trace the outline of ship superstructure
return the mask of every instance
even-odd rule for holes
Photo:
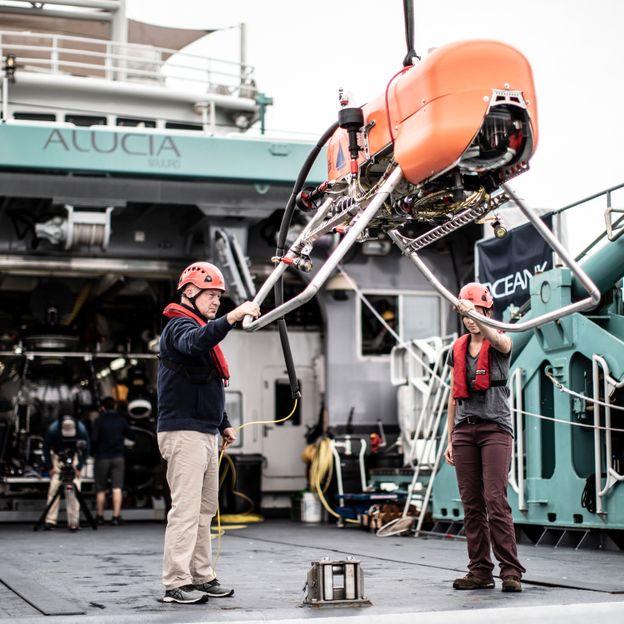
[[[152,509],[159,458],[155,442],[157,345],[163,305],[175,298],[174,282],[180,270],[194,258],[208,258],[222,266],[230,288],[222,310],[253,294],[253,277],[263,267],[253,266],[250,256],[264,257],[271,242],[274,214],[283,206],[309,144],[244,134],[261,116],[268,100],[255,87],[254,70],[243,59],[217,60],[186,54],[179,49],[211,31],[164,28],[126,19],[124,1],[29,4],[8,2],[0,4],[0,47],[4,65],[1,105],[0,186],[2,190],[0,257],[2,300],[0,385],[2,421],[0,428],[4,495],[2,509],[4,519],[26,519],[39,504],[42,480],[41,443],[47,424],[68,406],[88,421],[93,418],[103,395],[117,395],[125,400],[140,444],[129,452],[129,489],[133,506]],[[228,391],[228,412],[238,424],[262,411],[285,409],[281,401],[281,355],[270,331],[252,340],[240,333],[231,342],[229,358],[239,372]],[[301,318],[307,324],[298,361],[307,395],[289,438],[315,423],[320,402],[311,363],[321,352],[319,312],[314,310]],[[303,469],[293,458],[278,459],[265,467],[267,489],[289,492],[306,484]],[[264,454],[263,437],[243,438],[237,452]],[[259,377],[244,369],[250,352],[265,354]],[[244,25],[240,26],[241,53],[244,48]]]

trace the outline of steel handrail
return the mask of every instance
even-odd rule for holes
[[[594,199],[601,197],[602,195],[609,194],[624,187],[624,183],[622,183],[606,189],[567,205],[553,211],[552,210],[552,214],[558,214],[572,208],[576,207]]]
[[[61,35],[46,33],[36,33],[24,31],[0,30],[0,47],[4,47],[3,37],[41,39],[48,39],[55,40],[59,42],[68,41],[88,43],[90,45],[99,44],[105,47],[114,46],[144,50],[157,51],[171,56],[175,55],[205,61],[217,62],[239,67],[247,71],[253,71],[254,67],[248,64],[242,64],[236,61],[214,57],[207,57],[180,51],[180,50],[129,42],[118,42],[110,40],[66,35]],[[62,53],[69,48],[56,47]],[[32,49],[41,49],[42,46],[32,45]],[[17,44],[9,43],[11,47],[24,44]]]
[[[594,462],[595,473],[594,477],[596,497],[596,514],[606,513],[603,509],[603,499],[614,484],[620,481],[624,481],[624,475],[617,473],[611,464],[612,458],[612,446],[611,413],[609,386],[613,385],[622,386],[621,382],[616,384],[610,375],[607,361],[601,356],[593,353],[592,360],[592,374],[594,409],[594,451],[595,455]],[[605,420],[605,456],[606,482],[603,489],[602,485],[602,447],[600,421],[601,404],[604,408]],[[600,403],[599,380],[599,371],[601,367],[603,372],[603,384],[604,404]]]
[[[419,440],[424,439],[425,443],[422,448],[421,457],[417,463],[418,470],[428,457],[428,441],[431,436],[436,434],[438,426],[434,426],[436,414],[440,404],[440,388],[443,393],[446,387],[438,383],[436,375],[440,361],[438,360],[434,366],[433,373],[430,377],[423,400],[422,406],[419,413],[416,428],[411,437],[411,445],[407,456],[407,460],[413,468],[417,452],[417,444]],[[442,374],[440,375],[443,379],[448,378],[448,366],[442,361]],[[428,420],[427,418],[428,413],[430,415]],[[447,371],[446,376],[443,371]]]
[[[517,367],[510,377],[509,383],[510,391],[509,401],[512,413],[511,419],[514,436],[514,443],[512,446],[512,453],[509,483],[518,496],[518,509],[521,511],[527,511],[525,487],[524,460],[524,438],[523,415],[522,384],[523,369]]]
[[[424,522],[426,514],[426,510],[433,490],[433,484],[438,471],[438,469],[444,449],[444,445],[442,442],[439,446],[431,473],[429,482],[422,503],[421,510],[415,530],[415,537],[418,537],[422,532],[422,526]],[[441,441],[447,436],[448,430],[448,422],[446,422],[441,433]],[[449,389],[445,387],[445,394],[449,394]]]
[[[527,511],[525,485],[524,460],[524,436],[523,417],[522,376],[523,372],[522,369],[517,369],[519,372],[515,379],[516,387],[516,408],[517,406],[516,418],[517,453],[516,457],[517,461],[518,505],[520,511]]]
[[[450,368],[447,362],[447,355],[452,345],[446,345],[440,351],[436,360],[434,370],[442,362],[442,372],[440,377],[431,375],[429,382],[428,390],[418,422],[424,420],[427,407],[432,395],[431,389],[435,384],[436,390],[431,411],[432,416],[427,424],[428,430],[422,450],[421,458],[416,467],[412,466],[414,472],[408,490],[406,500],[401,518],[405,519],[408,514],[416,484],[420,475],[420,470],[426,460],[430,469],[429,481],[423,498],[419,515],[415,530],[415,536],[418,536],[422,528],[433,487],[434,482],[445,445],[444,441],[448,430],[448,422],[445,422],[442,432],[438,435],[440,425],[450,393],[450,385],[441,383],[440,379],[447,379],[450,374]],[[438,447],[435,453],[433,465],[429,464],[429,456],[439,437]],[[414,450],[419,438],[415,435],[410,451],[410,460],[415,456]]]
[[[207,70],[204,68],[176,63],[168,63],[158,59],[152,59],[144,57],[133,57],[128,55],[106,52],[102,53],[93,51],[68,49],[63,49],[63,54],[73,55],[88,56],[103,60],[103,64],[68,60],[64,58],[28,58],[28,64],[56,68],[51,74],[65,74],[58,67],[70,67],[87,69],[99,71],[106,75],[122,70],[133,75],[141,74],[147,77],[152,77],[162,80],[169,78],[176,80],[184,80],[204,84],[221,84],[211,80],[206,80],[194,77],[172,74],[168,69],[189,70],[201,74],[206,74]],[[238,75],[212,69],[208,72],[213,76],[238,80]],[[158,69],[148,70],[133,66],[129,67],[125,63],[129,62],[146,65],[154,65]],[[31,50],[26,46],[13,46],[13,49]],[[38,50],[47,50],[54,53],[54,48],[42,47]],[[106,61],[112,58],[121,62],[117,63],[107,63]],[[235,90],[240,85],[223,85]],[[133,80],[126,79],[127,83]]]
[[[75,7],[95,9],[103,9],[102,16],[106,14],[107,11],[113,12],[118,10],[123,4],[124,0],[45,0],[44,4],[72,6]],[[85,15],[89,15],[87,12]]]
[[[602,498],[603,494],[602,489],[602,443],[598,426],[600,425],[600,407],[598,403],[594,403],[594,467],[595,471],[594,475],[596,498],[596,514],[603,514]],[[599,400],[599,367],[603,367],[603,390],[606,403],[608,399],[608,367],[605,360],[593,353],[592,360],[592,374],[593,396],[594,400]],[[605,427],[606,423],[607,412],[610,418],[610,410],[605,405]],[[610,440],[610,432],[605,431],[605,440]]]
[[[416,446],[421,434],[428,436],[431,434],[432,426],[432,422],[426,422],[426,417],[429,412],[434,419],[436,413],[435,406],[437,406],[439,389],[440,387],[444,388],[443,384],[437,384],[438,372],[441,364],[443,370],[445,370],[445,363],[440,355],[434,363],[426,389],[424,393],[423,402],[418,417],[416,428],[411,437],[411,445],[407,456],[407,460],[413,468],[416,451]],[[423,447],[422,456],[427,457],[425,448]],[[434,409],[429,409],[433,396],[433,401]],[[423,462],[422,459],[418,461],[418,470]],[[445,379],[444,374],[440,374],[440,378]],[[445,347],[446,353],[450,347]],[[436,386],[434,396],[434,383]]]
[[[209,78],[190,78],[179,74],[171,75],[170,70],[181,71],[192,71],[205,76],[220,76],[234,81],[229,87],[234,89],[253,77],[254,71],[253,66],[225,59],[205,57],[167,48],[83,37],[0,30],[0,55],[10,52],[29,52],[48,53],[48,58],[37,58],[25,57],[30,65],[49,65],[52,74],[63,74],[59,66],[86,68],[100,70],[108,75],[112,72],[138,74],[160,78],[167,77],[175,79],[186,80],[209,85],[220,84]],[[58,57],[78,55],[101,59],[101,64],[78,64]],[[7,40],[32,39],[49,41],[50,45],[7,42]],[[144,70],[126,67],[124,63],[155,66],[156,70]],[[131,78],[116,76],[117,81],[133,82]],[[80,47],[80,44],[88,44],[90,49]],[[99,45],[103,50],[92,50]],[[63,43],[73,44],[64,48]],[[224,66],[215,68],[215,64]]]
[[[439,442],[432,465],[429,461],[429,456],[438,438],[438,432],[450,392],[450,386],[439,381],[448,378],[450,374],[450,367],[445,360],[451,345],[442,347],[434,364],[434,372],[442,363],[442,372],[440,376],[431,375],[415,431],[408,454],[408,460],[412,464],[413,474],[407,492],[406,500],[401,518],[405,519],[408,514],[416,485],[420,476],[421,469],[426,462],[430,470],[429,481],[423,499],[416,531],[416,537],[422,527],[423,521],[444,446],[444,441],[447,431],[448,423],[445,423],[443,430],[439,437]],[[416,448],[421,430],[426,433],[420,459],[415,467],[412,462],[416,453]],[[431,415],[426,427],[421,425],[426,419],[426,414],[433,395]],[[436,388],[435,395],[433,391],[434,385]]]
[[[509,384],[510,392],[508,400],[512,413],[511,423],[514,443],[512,445],[512,451],[510,468],[509,473],[509,484],[516,493],[518,493],[516,457],[517,454],[516,449],[516,424],[514,423],[513,410],[515,406],[515,379],[518,368],[509,376]]]
[[[566,211],[604,196],[606,196],[607,202],[607,209],[611,209],[611,195],[616,191],[624,188],[624,183],[621,183],[598,192],[553,211],[552,214],[557,215]],[[608,228],[590,243],[576,256],[576,260],[578,261],[588,254],[588,252],[592,249],[608,235]],[[620,218],[613,226],[614,226],[622,222],[622,218]]]
[[[234,92],[239,87],[236,85],[224,85],[210,81],[201,80],[195,77],[174,75],[153,70],[141,69],[137,67],[130,67],[122,65],[123,64],[106,66],[92,63],[86,63],[78,61],[61,60],[51,61],[48,59],[32,59],[31,62],[36,65],[48,66],[53,63],[58,66],[96,70],[105,75],[122,70],[134,76],[138,75],[156,78],[159,82],[163,82],[168,78],[202,84],[218,84],[226,87]],[[212,72],[210,73],[227,78],[235,77],[224,73]],[[157,63],[154,61],[144,60],[144,64]],[[62,75],[64,72],[59,71],[50,73]],[[124,82],[134,82],[127,78]],[[201,72],[202,70],[195,68],[195,70]]]

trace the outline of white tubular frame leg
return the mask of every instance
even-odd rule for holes
[[[243,322],[243,328],[248,331],[255,331],[269,324],[311,300],[329,277],[342,259],[355,242],[402,179],[403,175],[400,167],[396,166],[368,205],[348,230],[343,239],[319,270],[315,276],[304,290],[299,294],[256,320],[253,320],[251,316],[246,316]],[[288,266],[281,262],[263,285],[253,301],[260,305]],[[306,228],[307,233],[311,229]]]
[[[588,276],[552,233],[544,224],[507,186],[503,185],[506,194],[512,199],[543,238],[567,265],[578,280],[588,292],[590,296],[581,300],[523,322],[509,323],[494,320],[471,311],[467,316],[484,324],[503,331],[514,332],[522,332],[539,326],[567,315],[596,306],[600,300],[600,292]],[[387,234],[407,256],[413,261],[433,287],[454,307],[458,304],[459,300],[439,281],[415,251],[411,250],[409,246],[396,231],[392,231]]]

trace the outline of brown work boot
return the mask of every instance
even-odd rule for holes
[[[502,592],[522,592],[522,586],[520,577],[511,575],[502,577]]]
[[[469,573],[462,578],[458,578],[453,581],[453,588],[459,590],[491,589],[494,588],[495,584],[493,579],[481,579]]]

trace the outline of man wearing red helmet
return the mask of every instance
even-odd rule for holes
[[[510,468],[513,434],[507,382],[512,344],[509,336],[465,315],[472,311],[484,317],[491,317],[493,309],[493,300],[486,286],[473,282],[461,288],[456,308],[468,333],[456,340],[449,355],[452,390],[448,405],[448,445],[444,455],[447,463],[455,466],[460,494],[464,510],[464,524],[469,558],[468,575],[454,580],[453,587],[458,590],[489,589],[494,588],[493,565],[490,552],[491,547],[499,564],[503,592],[522,592],[521,578],[525,570],[518,558],[511,508],[507,500],[508,473]]]
[[[259,305],[246,301],[223,317],[215,318],[226,286],[223,276],[218,267],[206,262],[195,262],[182,271],[177,287],[180,303],[169,304],[162,313],[168,320],[160,339],[160,363],[158,373],[158,443],[162,456],[167,462],[167,480],[171,494],[171,508],[167,517],[163,564],[164,602],[197,603],[207,601],[209,597],[227,597],[235,592],[220,585],[212,565],[210,526],[218,505],[218,433],[226,445],[236,440],[236,432],[227,419],[224,388],[229,378],[228,365],[219,345],[234,325],[248,315],[257,318],[260,314]]]

